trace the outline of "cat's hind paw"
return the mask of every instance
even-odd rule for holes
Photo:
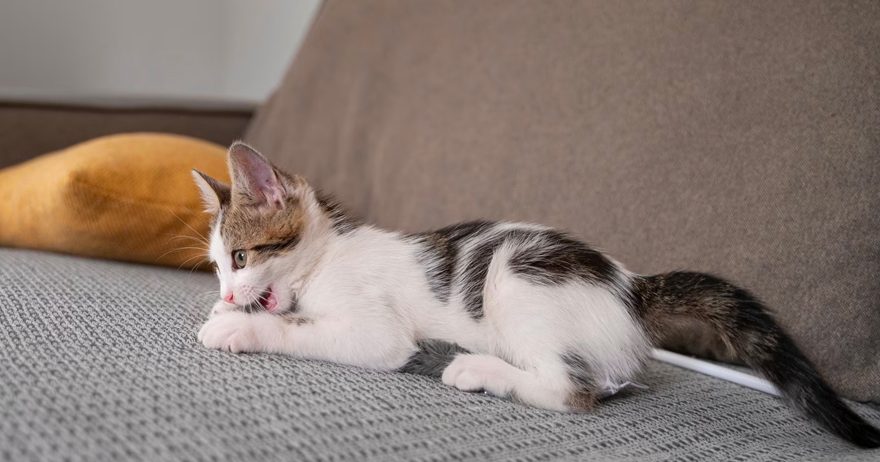
[[[459,354],[444,370],[442,376],[442,382],[447,385],[455,387],[463,391],[485,391],[497,396],[507,396],[513,388],[513,376],[516,372],[515,368],[498,357],[476,354]]]

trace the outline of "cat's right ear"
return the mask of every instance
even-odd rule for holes
[[[198,170],[193,169],[192,174],[194,181],[200,190],[201,196],[206,212],[216,215],[222,206],[229,203],[231,196],[231,187],[222,183]]]

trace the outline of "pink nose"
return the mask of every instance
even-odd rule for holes
[[[233,303],[234,301],[234,294],[231,292],[224,297],[224,300],[229,303]]]

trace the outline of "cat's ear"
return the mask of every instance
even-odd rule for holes
[[[286,178],[279,173],[265,157],[253,148],[242,142],[235,142],[229,149],[229,164],[233,185],[233,191],[244,195],[259,205],[268,205],[278,208],[282,208],[286,200],[293,192],[287,183]]]
[[[199,187],[201,196],[206,212],[213,214],[217,214],[222,206],[228,203],[231,197],[231,188],[227,185],[213,178],[198,170],[193,169],[192,174],[195,184]]]

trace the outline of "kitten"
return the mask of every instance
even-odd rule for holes
[[[630,272],[611,258],[559,231],[535,224],[471,222],[422,233],[406,234],[382,230],[351,219],[337,204],[310,187],[304,179],[281,172],[248,145],[236,143],[228,150],[232,187],[194,171],[207,211],[214,215],[209,249],[219,277],[221,297],[197,337],[206,347],[238,352],[272,352],[384,370],[426,374],[464,391],[484,391],[541,408],[560,411],[589,411],[600,397],[633,380],[646,361],[651,347],[676,320],[691,319],[712,327],[730,351],[775,383],[792,405],[838,435],[862,447],[879,447],[880,432],[848,408],[835,394],[758,300],[746,291],[710,275],[683,271],[644,277]]]

